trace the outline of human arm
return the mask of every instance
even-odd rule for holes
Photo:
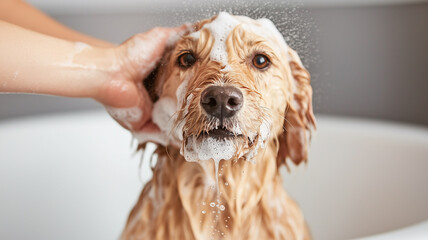
[[[47,35],[71,41],[77,41],[82,42],[99,47],[113,47],[111,43],[85,35],[69,28],[56,21],[42,12],[32,6],[21,0],[0,0],[0,20],[37,32]]]
[[[45,94],[72,97],[85,97],[92,98],[110,107],[122,109],[132,108],[141,110],[141,116],[137,119],[125,119],[117,119],[122,125],[131,130],[136,131],[141,130],[151,117],[151,103],[141,82],[153,69],[157,61],[161,58],[168,39],[171,35],[182,33],[187,28],[183,27],[174,29],[162,28],[156,28],[146,33],[136,35],[119,46],[112,48],[98,48],[81,43],[77,43],[56,38],[38,33],[4,22],[0,22],[0,76],[0,92],[13,92]]]

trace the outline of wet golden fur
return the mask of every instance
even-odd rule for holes
[[[172,145],[167,147],[158,146],[156,153],[158,157],[153,172],[153,178],[146,184],[138,201],[130,215],[121,239],[242,239],[248,240],[271,239],[311,239],[299,206],[285,192],[278,169],[288,158],[296,164],[306,161],[309,129],[316,124],[312,112],[312,93],[309,74],[305,69],[296,53],[276,39],[258,35],[238,25],[229,35],[226,41],[228,48],[228,62],[234,71],[222,72],[220,63],[208,60],[214,42],[208,30],[202,29],[198,41],[188,36],[182,37],[174,48],[167,54],[159,70],[156,81],[156,91],[160,97],[170,96],[176,99],[175,94],[178,87],[186,78],[191,78],[183,104],[179,103],[182,107],[177,113],[177,124],[184,122],[183,132],[185,140],[188,136],[197,135],[216,127],[216,122],[207,118],[199,103],[202,90],[213,84],[218,84],[235,86],[243,92],[245,101],[244,106],[237,115],[224,124],[229,128],[238,125],[244,134],[258,130],[264,119],[270,123],[270,135],[265,148],[259,150],[252,163],[243,158],[219,162],[218,192],[215,187],[214,161],[206,161],[199,163],[185,161],[178,147]],[[177,58],[182,52],[190,50],[198,56],[198,62],[187,70],[180,69],[176,64]],[[272,63],[268,70],[260,71],[251,66],[251,58],[258,53],[266,54]],[[244,138],[235,140],[239,151],[247,151],[256,146]],[[188,105],[188,113],[183,109],[187,98],[191,93],[193,97]],[[201,21],[196,27],[197,30],[214,19]],[[239,20],[249,24],[258,24],[247,19]],[[225,207],[224,212],[218,208],[221,204]],[[213,201],[217,206],[211,207]]]

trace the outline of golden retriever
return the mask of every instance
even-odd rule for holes
[[[271,21],[266,19],[254,20],[244,16],[235,16],[222,12],[218,16],[197,23],[191,32],[179,38],[173,46],[168,50],[158,68],[144,83],[154,102],[153,121],[162,129],[162,134],[143,133],[136,135],[143,149],[146,142],[157,142],[156,164],[153,170],[153,178],[146,184],[138,201],[131,212],[122,236],[123,240],[140,239],[243,239],[247,240],[274,239],[311,239],[300,208],[285,192],[279,172],[280,165],[287,165],[286,158],[297,164],[307,161],[307,150],[311,129],[316,127],[312,109],[312,91],[309,74],[302,64],[297,54],[287,45],[282,36]]]

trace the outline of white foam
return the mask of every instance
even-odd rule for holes
[[[93,48],[91,46],[85,43],[79,42],[75,42],[74,46],[74,50],[70,53],[67,56],[67,61],[63,64],[68,64],[72,65],[74,60],[74,57],[85,50]]]
[[[270,124],[265,120],[263,120],[262,125],[261,123],[259,133],[261,138],[260,139],[262,145],[261,145],[264,149],[265,145],[264,144],[267,139],[268,139],[270,131]]]
[[[238,125],[240,124],[234,124],[232,129],[233,133],[237,134],[238,135],[242,134],[242,131],[240,126]]]
[[[143,114],[141,109],[137,107],[123,108],[106,107],[107,112],[115,119],[123,123],[128,129],[132,129],[132,123],[134,123],[142,119]]]
[[[166,42],[166,45],[169,47],[174,46],[177,41],[185,34],[193,30],[193,24],[187,23],[183,25],[185,26],[185,28],[175,34],[171,33],[168,38]]]
[[[216,162],[218,162],[221,160],[230,160],[234,155],[236,151],[235,145],[234,145],[233,141],[226,139],[218,139],[210,137],[206,137],[201,139],[197,139],[193,136],[188,138],[188,140],[183,152],[184,157],[188,161],[194,162],[199,160],[204,161],[212,159]]]
[[[176,91],[176,100],[170,97],[162,97],[154,104],[152,112],[152,121],[160,128],[161,132],[159,133],[148,133],[144,132],[140,133],[134,133],[135,136],[140,143],[148,142],[153,141],[166,146],[170,143],[180,146],[183,139],[183,134],[184,120],[175,125],[177,118],[178,112],[183,106],[181,105],[185,104],[185,115],[186,113],[193,95],[191,94],[187,97],[186,102],[183,101],[186,93],[187,93],[188,84],[190,77],[189,75],[179,86]]]
[[[127,55],[130,59],[144,65],[144,68],[141,68],[141,74],[146,75],[150,71],[154,69],[159,59],[152,59],[154,49],[158,47],[159,42],[158,39],[163,38],[166,34],[162,31],[158,31],[158,37],[145,38],[141,38],[135,37],[130,40],[128,44]]]
[[[197,32],[194,32],[188,35],[190,36],[190,37],[196,40],[200,38],[200,31],[195,31]]]
[[[172,131],[176,120],[177,104],[175,100],[169,97],[165,97],[161,98],[154,104],[152,114],[152,121],[159,127],[162,132],[163,135],[168,139],[176,137],[177,136],[174,136],[175,131]]]
[[[219,162],[222,160],[228,160],[232,159],[236,152],[236,148],[234,144],[231,140],[225,139],[218,139],[210,137],[205,137],[201,139],[196,139],[196,136],[192,136],[187,139],[186,147],[185,145],[181,150],[181,153],[184,157],[186,161],[193,162],[198,162],[202,165],[201,161],[204,162],[212,159],[214,161],[216,185],[215,185],[218,192],[218,172]]]
[[[86,49],[90,49],[93,48],[89,45],[85,43],[81,42],[75,42],[75,47],[74,45],[76,53],[79,53]]]
[[[268,141],[270,130],[270,124],[265,120],[263,120],[263,121],[259,128],[259,135],[258,140],[256,144],[257,144],[253,149],[244,154],[246,160],[254,164],[255,164],[255,161],[253,159],[257,154],[259,149],[261,148],[265,148],[266,144],[267,139]],[[255,135],[253,138],[254,139]]]
[[[132,38],[128,44],[128,57],[132,60],[142,61],[147,62],[151,62],[149,58],[153,49],[156,49],[158,43],[158,39],[164,37],[165,33],[161,31],[158,31],[159,38],[150,37],[152,38],[144,37],[141,38],[137,37]]]
[[[214,39],[214,44],[211,51],[210,56],[210,60],[219,62],[226,67],[222,71],[231,71],[231,68],[228,63],[228,56],[227,51],[226,40],[231,31],[239,24],[239,21],[229,14],[225,12],[220,12],[216,19],[210,23],[206,24],[197,32],[191,34],[189,35],[195,39],[198,39],[200,35],[200,31],[203,29],[208,29]]]

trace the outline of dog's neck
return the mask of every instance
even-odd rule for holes
[[[151,221],[158,221],[164,227],[169,228],[175,226],[183,230],[174,229],[174,236],[168,235],[170,231],[166,229],[160,231],[156,229],[148,230],[146,234],[161,239],[206,239],[210,237],[221,240],[225,234],[229,240],[239,233],[241,239],[243,231],[250,234],[253,230],[244,228],[265,222],[284,225],[285,216],[294,214],[294,207],[288,207],[287,204],[295,204],[288,197],[283,188],[276,164],[276,145],[272,142],[264,149],[260,149],[253,163],[240,159],[236,161],[221,161],[219,165],[218,178],[218,184],[216,184],[214,161],[194,162],[187,162],[180,154],[178,149],[159,147],[156,152],[158,157],[156,165],[153,171],[153,178],[146,185],[138,203],[132,212],[127,224],[132,228],[132,223],[136,220],[135,226],[149,226]],[[268,239],[274,236],[281,238],[288,235],[274,224],[264,226]],[[183,236],[176,236],[179,232]]]

